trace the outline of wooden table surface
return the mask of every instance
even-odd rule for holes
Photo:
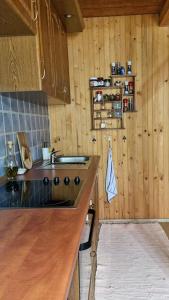
[[[28,180],[33,179],[38,179],[47,176],[51,179],[56,175],[62,178],[69,175],[71,179],[78,175],[86,182],[80,194],[81,199],[77,209],[56,209],[52,208],[40,209],[24,209],[0,210],[0,300],[66,300],[68,293],[74,268],[78,253],[80,239],[90,199],[90,195],[98,167],[99,157],[94,156],[92,160],[91,164],[88,170],[63,170],[59,169],[54,171],[33,169],[27,173],[24,178]],[[20,175],[20,180],[24,177]]]

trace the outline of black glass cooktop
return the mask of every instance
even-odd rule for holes
[[[79,180],[69,180],[69,178],[62,181],[58,178],[56,178],[53,180],[49,180],[46,177],[45,180],[23,181],[10,181],[0,187],[0,209],[13,208],[49,208],[54,207],[59,208],[73,208],[77,207],[79,198],[78,195],[83,183],[83,182]]]

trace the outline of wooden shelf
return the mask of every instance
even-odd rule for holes
[[[101,86],[103,87],[90,87],[91,101],[91,114],[92,130],[109,130],[114,129],[112,130],[118,129],[116,130],[124,129],[124,113],[131,113],[136,112],[136,110],[128,111],[123,111],[123,109],[128,108],[135,108],[135,80],[136,74],[125,74],[123,75],[111,75],[112,82],[109,87]],[[125,94],[124,86],[125,80],[133,82],[133,86],[132,93]],[[102,101],[95,102],[97,99],[97,90],[102,91],[103,99]],[[115,117],[116,114],[112,113],[110,118],[108,112],[114,112],[114,106],[115,107],[121,107],[117,110],[121,116]],[[111,100],[111,94],[119,94],[120,100]],[[105,128],[99,128],[103,121],[107,127]],[[115,85],[115,84],[117,80],[121,81],[120,87]],[[127,103],[123,102],[124,98],[128,99]],[[108,99],[110,100],[104,100],[104,98]],[[109,95],[106,97],[106,93]]]
[[[129,96],[134,96],[134,94],[122,94],[122,96],[131,97]]]
[[[121,78],[130,77],[136,77],[136,74],[126,74],[122,75],[118,74],[120,75],[117,74],[115,75],[111,75],[111,77],[123,77]]]
[[[100,120],[100,121],[104,120],[108,119],[106,120],[117,119],[122,119],[122,117],[102,117],[100,118],[94,118],[94,120]]]
[[[96,104],[104,105],[103,104],[110,103],[114,104],[112,103],[118,101],[118,102],[122,102],[122,100],[115,100],[109,101],[111,100],[104,100],[106,101],[94,102],[93,101],[94,106]]]
[[[113,130],[111,129],[116,130],[122,130],[127,129],[125,127],[115,128],[117,127],[113,127],[111,128],[97,128],[93,129],[95,128],[90,129],[94,131],[97,130]]]
[[[119,89],[122,87],[117,87],[113,85],[112,85],[108,87],[104,86],[92,87],[89,88],[92,90],[97,90],[104,89],[102,90],[113,89]]]

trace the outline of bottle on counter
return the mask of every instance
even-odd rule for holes
[[[15,157],[14,150],[14,146],[12,141],[8,141],[7,144],[7,156],[5,162],[5,172],[8,179],[9,180],[15,180],[15,179],[17,175],[18,169],[18,165]]]

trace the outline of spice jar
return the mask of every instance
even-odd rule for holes
[[[131,61],[128,61],[127,64],[127,74],[130,74],[128,75],[132,74],[132,65]]]
[[[116,71],[116,66],[115,62],[113,62],[111,68],[111,73],[112,75],[116,75],[117,74]]]
[[[97,87],[98,85],[97,77],[92,77],[89,79],[89,83],[90,87]]]
[[[129,111],[133,111],[134,109],[134,103],[133,98],[129,98],[128,101],[128,107]]]
[[[109,79],[105,79],[104,81],[104,85],[105,87],[109,87],[111,84],[111,80]]]
[[[131,81],[128,83],[129,93],[129,94],[133,94],[134,92],[134,83],[135,82]]]
[[[128,110],[128,100],[129,99],[125,98],[123,100],[123,112],[129,111]]]
[[[129,94],[129,90],[128,81],[125,81],[124,88],[124,94],[126,95],[127,94],[128,95]]]
[[[98,84],[98,86],[102,86],[100,87],[104,86],[104,81],[103,77],[99,77],[97,78]]]
[[[101,128],[106,128],[106,123],[103,119],[100,125]]]
[[[121,100],[121,96],[118,92],[115,96],[115,100],[118,101],[120,101]]]
[[[97,112],[96,113],[96,118],[101,118],[101,112],[99,111]]]
[[[103,99],[102,91],[96,91],[96,98],[95,96],[96,102],[101,102]]]

